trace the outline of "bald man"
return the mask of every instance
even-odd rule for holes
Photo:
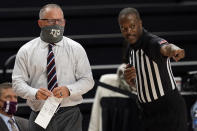
[[[67,37],[63,36],[64,28],[66,23],[63,12],[60,6],[55,4],[48,4],[41,8],[39,16],[38,24],[41,29],[40,37],[36,38],[22,46],[18,52],[16,58],[15,64],[12,77],[13,83],[13,88],[18,95],[27,100],[27,104],[31,107],[32,111],[29,121],[30,131],[82,131],[82,117],[78,106],[76,106],[82,102],[82,95],[92,89],[94,84],[90,65],[85,51],[83,47],[78,43]],[[44,103],[49,97],[62,99],[60,104],[52,118],[47,126],[46,130],[41,127],[34,122]]]

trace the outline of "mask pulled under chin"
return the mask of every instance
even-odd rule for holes
[[[5,101],[4,104],[3,109],[7,114],[11,115],[15,113],[16,113],[17,109],[17,104],[19,103],[10,101]]]
[[[53,25],[49,26],[45,26],[41,28],[41,32],[40,36],[42,40],[48,43],[56,43],[62,40],[64,31],[64,26],[56,25]]]

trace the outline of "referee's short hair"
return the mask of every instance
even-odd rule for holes
[[[137,9],[129,7],[127,8],[123,8],[120,12],[118,18],[119,20],[121,16],[123,15],[127,16],[125,15],[134,14],[139,20],[140,18],[141,20],[140,15]]]

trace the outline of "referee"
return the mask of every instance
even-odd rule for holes
[[[136,9],[132,8],[124,8],[119,14],[118,20],[121,32],[123,36],[130,44],[130,56],[129,58],[130,64],[128,64],[124,72],[125,79],[130,85],[134,85],[137,87],[137,91],[138,99],[141,105],[143,112],[143,124],[146,131],[187,131],[187,119],[186,105],[183,99],[177,90],[175,81],[172,72],[170,62],[170,58],[172,58],[176,61],[178,61],[185,56],[184,50],[174,45],[169,43],[165,40],[161,38],[150,33],[143,28],[141,19],[139,13]]]

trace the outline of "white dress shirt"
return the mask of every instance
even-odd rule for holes
[[[12,131],[11,124],[7,121],[11,118],[7,116],[0,113],[0,116],[4,121],[7,126],[9,131]],[[18,131],[19,131],[19,129],[16,123],[17,122],[14,122],[14,124]],[[14,121],[16,120],[15,119],[13,115],[12,118]]]
[[[67,86],[70,92],[70,97],[64,98],[61,103],[61,107],[72,106],[76,105],[82,102],[82,95],[89,91],[89,90],[93,88],[94,82],[92,75],[90,64],[85,51],[83,47],[78,43],[66,37],[62,37],[64,38],[53,47],[54,57],[55,55],[56,70],[58,86]],[[47,88],[47,72],[46,74],[47,66],[48,43],[43,41],[38,37],[29,42],[22,46],[18,52],[16,57],[15,64],[12,76],[13,88],[16,93],[23,98],[27,99],[27,103],[31,108],[31,109],[35,111],[39,111],[44,103],[44,100],[36,100],[35,97],[38,88]]]

